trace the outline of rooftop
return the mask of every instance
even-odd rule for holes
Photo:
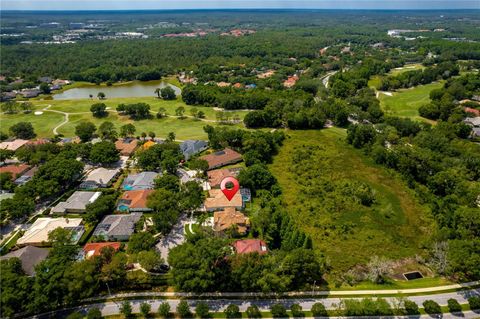
[[[100,243],[87,243],[83,248],[83,250],[85,254],[85,258],[88,259],[94,256],[98,256],[100,255],[103,248],[108,247],[112,247],[115,251],[119,250],[121,246],[121,242],[102,242]]]
[[[154,172],[147,171],[136,174],[129,174],[122,184],[122,188],[126,190],[134,190],[149,189],[153,189],[155,179],[161,174]]]
[[[89,173],[85,179],[80,187],[83,188],[90,188],[91,186],[89,185],[96,185],[100,187],[106,187],[112,180],[120,171],[121,170],[117,168],[115,169],[108,169],[101,167],[95,169]]]
[[[12,177],[12,179],[15,179],[19,177],[29,169],[30,167],[29,165],[23,164],[15,165],[17,164],[9,164],[11,165],[7,165],[0,167],[0,173],[11,173]]]
[[[237,176],[237,172],[232,170],[226,169],[214,169],[216,170],[211,170],[207,172],[208,177],[208,181],[211,187],[214,188],[219,188],[222,180],[225,178],[230,176],[235,177]]]
[[[243,240],[239,240],[235,241],[233,245],[235,249],[237,254],[240,254],[256,252],[260,254],[265,254],[268,252],[268,248],[266,243],[262,240],[256,239],[245,239]]]
[[[200,157],[200,159],[206,160],[207,161],[209,165],[209,169],[213,169],[219,167],[235,163],[242,161],[242,155],[228,148],[223,149],[225,150],[220,151]]]
[[[222,211],[218,211],[214,213],[214,230],[218,232],[223,231],[229,229],[233,226],[237,226],[238,233],[243,234],[247,233],[247,228],[249,224],[249,219],[243,213],[239,212],[233,207],[227,207]]]
[[[133,213],[131,214],[127,214],[107,215],[97,226],[93,234],[95,236],[127,236],[131,235],[134,231],[135,225],[140,219],[142,215],[141,213]]]
[[[40,244],[44,242],[48,242],[48,234],[52,231],[58,228],[71,229],[80,226],[82,222],[82,218],[38,218],[28,229],[22,237],[17,240],[17,245]]]
[[[128,206],[128,208],[133,209],[146,209],[147,207],[146,202],[147,204],[147,198],[150,194],[154,192],[154,190],[133,190],[131,191],[126,191],[122,196],[119,201],[119,207],[124,206]]]
[[[51,209],[51,212],[56,213],[65,213],[69,211],[80,212],[84,212],[87,205],[94,202],[98,199],[102,192],[75,191],[65,202],[61,202]]]
[[[129,156],[134,152],[137,147],[138,143],[137,139],[129,138],[125,138],[123,139],[118,139],[115,143],[115,145],[117,149],[120,153],[122,155]]]
[[[29,142],[28,140],[19,139],[15,139],[17,140],[1,142],[0,145],[0,149],[4,149],[8,150],[15,151]]]
[[[187,140],[180,144],[180,148],[187,161],[191,156],[200,152],[204,150],[208,147],[208,143],[206,141],[198,140]]]
[[[40,248],[32,246],[27,246],[11,252],[5,255],[0,257],[0,260],[5,260],[16,257],[20,259],[22,266],[22,268],[27,275],[32,276],[35,274],[35,266],[39,264],[42,261],[46,259],[49,253],[49,250],[44,248]]]
[[[228,207],[231,207],[239,209],[243,208],[243,203],[241,194],[238,191],[230,201],[228,200],[220,189],[210,189],[209,192],[209,197],[205,199],[204,203],[206,210],[211,211],[222,210]]]

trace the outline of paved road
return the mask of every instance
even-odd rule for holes
[[[179,220],[170,233],[159,241],[156,246],[157,249],[160,253],[166,264],[167,262],[168,254],[171,249],[185,242],[185,238],[184,229],[185,225],[189,222],[187,215],[182,215]]]
[[[342,298],[295,298],[291,299],[270,299],[252,300],[230,299],[208,299],[204,300],[213,312],[221,312],[230,304],[236,304],[243,313],[250,306],[254,304],[258,306],[261,311],[268,311],[273,303],[281,303],[289,308],[293,303],[297,303],[301,305],[302,309],[306,311],[311,310],[312,305],[317,302],[322,302],[327,309],[337,309],[337,305],[341,302]],[[431,299],[443,306],[447,305],[447,299],[454,298],[462,304],[468,303],[467,299],[471,296],[475,295],[480,296],[480,288],[467,291],[462,291],[424,296],[413,296],[407,298],[422,306],[423,301]],[[119,314],[120,302],[111,302],[95,304],[75,308],[70,310],[86,312],[91,308],[99,308],[104,316]],[[141,300],[137,299],[135,300],[130,300],[134,312],[139,312],[140,304],[144,302],[150,303],[152,310],[156,312],[159,306],[162,302],[168,302],[172,310],[176,309],[180,299],[171,299]],[[480,313],[466,312],[461,315],[462,318],[478,318]],[[458,315],[454,316],[446,313],[442,318],[460,318]],[[397,301],[394,297],[385,297],[388,302],[393,303]],[[197,300],[187,300],[191,307],[195,307]],[[66,314],[66,311],[54,313],[55,317],[60,317]],[[41,315],[36,318],[46,318],[46,315]],[[432,318],[429,316],[421,316],[425,318]]]

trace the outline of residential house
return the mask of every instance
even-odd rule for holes
[[[268,248],[266,243],[262,240],[256,239],[246,239],[242,240],[238,240],[234,242],[233,246],[237,254],[253,253],[256,252],[259,254],[265,254],[268,252]]]
[[[15,180],[21,176],[25,173],[30,169],[30,166],[26,164],[11,164],[0,167],[0,174],[3,173],[10,173],[13,181],[14,180]]]
[[[41,77],[38,79],[40,82],[49,84],[52,83],[53,79],[51,77],[45,76],[43,77]]]
[[[274,75],[275,73],[275,71],[273,70],[268,70],[268,71],[261,73],[257,75],[257,78],[262,79],[268,78]]]
[[[60,214],[71,213],[86,213],[86,206],[94,202],[101,196],[101,192],[75,191],[65,202],[61,202],[51,209],[52,213]]]
[[[93,236],[101,237],[105,240],[112,241],[127,241],[134,231],[136,223],[141,219],[142,213],[134,213],[130,214],[123,214],[109,215],[105,216],[103,220],[98,224],[93,234]]]
[[[300,78],[296,75],[292,75],[294,76],[290,76],[283,82],[284,87],[289,88],[293,87],[299,79]]]
[[[120,168],[112,169],[108,169],[102,167],[94,169],[90,172],[84,180],[79,187],[82,189],[87,189],[106,188],[110,185],[114,178],[118,176],[120,172]]]
[[[146,150],[155,145],[157,144],[154,141],[150,140],[146,142],[142,145],[142,149],[145,150]]]
[[[207,172],[208,178],[208,182],[211,188],[220,188],[220,185],[223,179],[227,177],[236,177],[238,174],[238,170],[230,169],[214,169],[216,170],[211,170]]]
[[[147,207],[147,200],[148,196],[154,192],[154,190],[148,189],[142,190],[133,190],[124,192],[120,199],[118,203],[118,210],[124,212],[145,212],[153,210]]]
[[[243,205],[243,201],[240,192],[237,192],[231,200],[229,201],[224,194],[220,189],[210,189],[209,192],[209,196],[205,199],[204,204],[205,210],[211,212],[216,211],[220,211],[230,207],[239,210],[243,210],[244,206]]]
[[[215,232],[223,232],[234,227],[235,227],[239,234],[246,234],[250,224],[249,218],[244,215],[242,212],[236,211],[234,207],[227,207],[222,211],[218,211],[214,212],[213,224],[213,228]]]
[[[19,93],[25,98],[33,98],[38,96],[42,92],[38,89],[26,89],[24,90],[23,90]]]
[[[5,255],[0,257],[0,260],[7,260],[12,258],[16,258],[20,259],[23,271],[29,276],[35,276],[35,267],[41,262],[46,259],[49,253],[49,250],[45,248],[40,248],[33,246],[27,246],[11,252]]]
[[[468,118],[464,119],[464,123],[465,123],[471,126],[476,127],[480,127],[480,117],[474,117],[472,118]]]
[[[146,171],[136,174],[131,174],[127,176],[122,184],[122,188],[129,191],[134,190],[144,190],[153,189],[155,184],[155,179],[162,174],[155,172]]]
[[[201,152],[207,149],[209,144],[205,141],[197,140],[187,140],[180,144],[180,148],[185,158],[185,160],[189,160],[191,156],[192,156]]]
[[[465,107],[464,110],[466,113],[470,113],[474,115],[476,117],[480,117],[480,110],[474,109],[475,108]]]
[[[48,245],[48,234],[52,231],[58,228],[62,228],[70,231],[73,233],[72,240],[72,244],[76,244],[84,232],[85,230],[82,225],[82,218],[38,218],[26,231],[22,237],[18,239],[17,244],[19,246],[24,246],[28,245],[41,246]]]
[[[0,101],[8,101],[16,98],[17,94],[16,92],[2,92],[0,97]]]
[[[228,148],[223,149],[225,150],[220,151],[200,157],[200,159],[206,160],[209,165],[209,170],[236,163],[243,161],[241,154],[238,153]]]
[[[25,145],[30,141],[26,140],[20,139],[16,139],[12,141],[5,141],[0,143],[0,149],[8,150],[13,151],[17,151],[17,150]]]
[[[136,149],[138,145],[138,140],[133,138],[125,138],[121,139],[118,139],[115,143],[116,148],[120,153],[123,156],[131,156],[134,152]]]
[[[95,256],[100,256],[103,248],[110,247],[114,249],[114,251],[118,251],[121,247],[121,243],[119,242],[102,242],[98,243],[88,243],[84,246],[82,250],[83,252],[83,258],[85,259],[89,259]]]
[[[32,140],[28,141],[27,145],[30,145],[35,146],[47,144],[52,142],[49,139],[45,138],[39,138],[41,139]]]
[[[31,180],[38,169],[38,167],[33,167],[27,171],[22,175],[16,179],[15,180],[14,182],[15,184],[20,186],[25,184],[30,180]]]

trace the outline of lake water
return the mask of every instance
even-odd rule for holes
[[[148,81],[144,82],[134,81],[127,84],[112,86],[99,86],[97,85],[68,89],[61,93],[52,95],[54,100],[84,99],[88,99],[90,94],[91,95],[96,98],[98,93],[101,92],[105,93],[107,99],[110,98],[135,97],[141,97],[156,96],[155,91],[156,88],[163,88],[167,86],[172,87],[177,95],[181,94],[180,88],[162,81]]]

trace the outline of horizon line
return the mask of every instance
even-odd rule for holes
[[[267,8],[258,8],[254,7],[250,8],[241,7],[237,8],[218,8],[175,8],[141,9],[80,9],[82,10],[74,9],[0,9],[0,12],[96,12],[100,11],[105,12],[124,12],[167,11],[458,11],[467,10],[480,11],[480,8],[463,7],[461,8],[390,8],[312,8],[307,8],[303,7],[295,8],[284,8],[280,7],[276,8],[275,7]]]

